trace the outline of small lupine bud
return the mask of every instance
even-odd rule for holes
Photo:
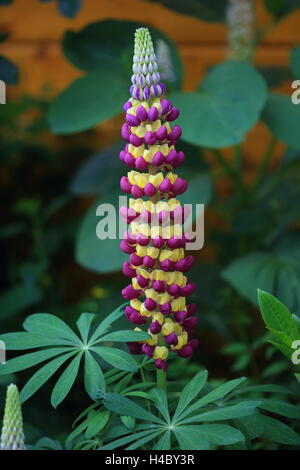
[[[146,308],[148,309],[146,310],[152,311],[156,309],[157,305],[157,304],[153,299],[149,298],[147,298],[144,303]]]
[[[164,241],[162,237],[161,236],[157,236],[153,238],[152,243],[154,247],[159,249],[164,245]]]
[[[154,132],[151,131],[147,132],[147,133],[144,138],[145,142],[147,145],[151,145],[155,144],[156,140],[156,134]]]
[[[182,164],[184,162],[185,158],[185,154],[181,151],[179,151],[177,155],[177,164],[178,166]]]
[[[148,255],[143,258],[143,263],[146,267],[151,269],[151,267],[152,269],[155,263],[155,259],[152,258]]]
[[[197,308],[195,303],[192,303],[187,306],[187,310],[188,316],[192,316],[196,311]]]
[[[130,113],[127,113],[125,119],[126,117],[126,122],[127,122],[129,126],[133,127],[137,127],[140,123],[140,121],[137,117]]]
[[[140,214],[140,216],[141,220],[146,223],[150,222],[151,220],[151,213],[149,211],[145,210]],[[147,194],[146,192],[145,190],[145,194]]]
[[[7,390],[5,407],[1,439],[1,450],[26,450],[24,439],[23,424],[21,406],[19,394],[17,386],[13,384],[8,386]]]
[[[167,163],[169,165],[173,165],[177,158],[177,154],[176,150],[172,149],[166,156],[165,159],[165,163]]]
[[[156,334],[160,333],[161,329],[161,324],[156,320],[150,324],[150,331],[152,334]]]
[[[178,118],[179,114],[179,110],[175,107],[173,107],[169,114],[166,116],[166,120],[170,122],[176,120]]]
[[[186,262],[184,258],[174,264],[174,269],[181,272],[185,272],[186,270]]]
[[[159,223],[164,225],[168,223],[169,219],[169,212],[165,210],[164,210],[160,212],[159,211],[158,217]]]
[[[129,352],[133,355],[141,354],[142,352],[142,344],[137,342],[129,342],[127,343],[126,343],[129,349]]]
[[[174,140],[178,140],[181,136],[182,135],[182,131],[179,125],[175,125],[172,130],[168,135],[168,139],[172,141]]]
[[[200,342],[196,339],[192,339],[189,343],[190,346],[192,347],[193,351],[198,347],[199,343]]]
[[[126,240],[128,244],[132,244],[130,245],[136,244],[136,236],[131,233],[131,232],[127,230],[124,234],[124,240]]]
[[[126,152],[124,159],[124,163],[126,164],[132,168],[136,167],[135,166],[135,159],[132,154],[131,154],[128,152]]]
[[[169,294],[173,296],[177,296],[180,292],[180,288],[177,284],[173,284],[169,286],[167,290]]]
[[[149,280],[145,278],[140,274],[137,277],[137,281],[140,287],[144,288],[148,286],[149,284]]]
[[[148,245],[150,241],[149,237],[146,236],[142,234],[138,234],[136,240],[138,245],[144,246]]]
[[[146,343],[144,343],[141,348],[143,353],[145,354],[150,358],[154,357],[153,356],[153,352],[154,348],[148,344]]]
[[[167,240],[167,246],[172,249],[177,249],[181,244],[181,240],[179,239],[174,236],[171,237],[171,238]]]
[[[185,319],[183,323],[184,328],[188,330],[193,330],[197,325],[198,321],[197,317],[190,317],[186,319]]]
[[[131,134],[128,124],[124,123],[121,129],[121,134],[122,138],[128,142],[130,142],[130,136]]]
[[[172,192],[176,195],[181,194],[183,192],[184,184],[184,180],[181,178],[179,176],[173,184],[172,187]]]
[[[191,346],[190,345],[186,345],[181,348],[181,349],[177,351],[179,356],[184,357],[182,358],[187,358],[192,356],[193,354],[193,350]]]
[[[159,369],[162,369],[166,374],[167,369],[167,365],[166,361],[163,360],[159,358],[155,360],[155,367]]]
[[[157,280],[153,282],[153,289],[157,292],[163,292],[165,289],[165,285],[163,281]]]
[[[194,263],[194,256],[191,255],[187,257],[186,260],[186,267],[188,271],[193,265]]]
[[[152,184],[153,183],[148,182],[145,187],[144,189],[145,195],[148,195],[146,196],[151,197],[155,195],[157,191],[156,187]]]
[[[173,270],[174,266],[175,266],[174,263],[167,259],[165,260],[163,260],[160,264],[160,269],[166,272]],[[176,267],[175,269],[177,269]]]
[[[134,252],[135,252],[135,247],[131,245],[129,245],[127,241],[123,240],[122,240],[120,244],[120,246],[121,250],[125,253],[130,254]]]
[[[161,126],[156,132],[156,138],[161,141],[165,140],[167,137],[168,133],[167,129],[165,125]]]
[[[135,324],[146,324],[147,322],[147,318],[142,316],[138,311],[136,311],[132,313],[130,317],[130,321]]]
[[[131,194],[131,189],[132,187],[130,183],[129,182],[128,177],[124,176],[123,176],[120,181],[120,186],[123,191],[129,194]]]
[[[128,109],[130,109],[132,107],[132,103],[129,101],[128,101],[124,104],[123,109],[125,113],[126,113]]]
[[[165,339],[168,344],[172,345],[177,346],[178,342],[178,339],[175,333],[174,332],[170,333],[168,336],[167,335]]]
[[[172,104],[167,100],[166,99],[162,99],[161,101],[162,113],[164,115],[168,113],[171,109],[172,108]]]
[[[170,190],[172,186],[171,181],[167,178],[165,178],[162,182],[159,187],[159,190],[163,193],[168,193]]]
[[[132,278],[136,276],[136,272],[129,263],[130,262],[125,261],[123,265],[123,274],[127,277]]]
[[[142,156],[138,156],[136,160],[135,161],[135,167],[140,170],[142,171],[147,169],[148,165],[146,161]]]
[[[142,198],[144,195],[144,190],[138,186],[137,185],[133,185],[131,189],[131,193],[134,197],[138,198]]]
[[[153,157],[152,163],[156,166],[161,166],[163,164],[164,160],[164,158],[163,154],[159,151],[158,152],[157,151]]]
[[[183,310],[184,311],[179,311],[174,313],[174,318],[177,323],[182,324],[182,323],[185,319],[187,316],[187,312]]]
[[[148,115],[147,111],[144,106],[140,105],[137,109],[136,111],[136,115],[138,119],[142,122],[146,121],[148,119]]]
[[[167,302],[165,303],[164,304],[160,306],[160,310],[162,314],[167,315],[171,314],[172,310],[172,308],[170,304],[170,303]]]
[[[157,108],[154,106],[152,106],[149,111],[148,113],[148,117],[149,121],[153,122],[157,120],[159,116],[159,114]]]
[[[130,263],[134,266],[141,266],[143,263],[143,258],[139,256],[135,253],[132,253],[130,256]]]

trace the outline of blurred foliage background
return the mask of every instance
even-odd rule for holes
[[[156,46],[162,41],[175,74],[167,80],[172,100],[182,111],[183,143],[186,159],[182,172],[191,182],[186,202],[206,203],[204,248],[196,255],[197,261],[190,276],[199,286],[193,296],[198,305],[198,338],[201,344],[187,370],[185,361],[178,361],[173,372],[187,380],[200,366],[206,366],[212,379],[229,378],[247,374],[254,383],[276,382],[296,388],[291,363],[267,343],[266,329],[257,307],[257,288],[264,289],[278,297],[292,312],[300,314],[300,247],[299,224],[300,152],[299,129],[300,108],[290,104],[291,82],[300,77],[299,44],[300,1],[260,0],[254,2],[256,11],[248,30],[250,49],[234,50],[227,1],[209,1],[73,0],[0,0],[0,78],[7,83],[7,104],[0,107],[1,172],[1,264],[0,333],[19,330],[26,315],[35,312],[52,312],[73,326],[80,312],[92,312],[104,317],[122,302],[120,291],[126,282],[120,272],[123,257],[116,242],[100,242],[95,235],[96,218],[95,209],[99,201],[114,202],[119,194],[119,178],[127,170],[119,161],[122,106],[129,94],[131,50],[134,30],[139,25],[149,25]],[[47,405],[48,394],[45,388],[23,408],[27,432],[33,440],[44,434],[58,438],[66,432],[78,411],[89,404],[78,384],[62,410],[51,411]],[[211,89],[217,102],[224,103],[222,120],[209,130],[204,119],[211,111],[212,104],[205,106],[199,97]],[[28,376],[25,372],[17,377],[1,377],[1,408],[6,384],[11,381],[23,383]],[[189,92],[198,90],[195,95],[205,116],[191,113]],[[246,108],[234,107],[234,92],[243,96]],[[212,68],[229,57],[243,61],[238,63]],[[223,125],[229,108],[232,114],[227,132]],[[267,94],[267,88],[282,95]],[[214,80],[220,84],[214,90]]]

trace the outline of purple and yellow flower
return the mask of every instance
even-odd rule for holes
[[[137,325],[147,325],[151,339],[140,343],[129,343],[131,354],[145,353],[148,357],[153,357],[157,368],[166,371],[168,353],[170,349],[183,357],[190,357],[199,343],[191,335],[198,321],[194,315],[196,308],[194,303],[187,303],[187,297],[191,295],[196,287],[185,274],[195,262],[193,256],[185,256],[185,245],[190,239],[189,234],[183,232],[182,227],[188,215],[176,197],[187,190],[187,182],[172,171],[183,163],[185,157],[183,151],[176,151],[176,144],[182,133],[179,125],[171,125],[179,115],[179,110],[165,98],[166,87],[161,81],[150,33],[147,28],[141,28],[136,31],[133,65],[132,85],[130,89],[131,97],[124,105],[125,117],[126,122],[122,125],[122,136],[126,142],[125,149],[120,152],[120,160],[131,168],[127,176],[123,176],[120,183],[121,189],[132,197],[129,201],[129,208],[121,207],[120,214],[130,226],[121,243],[121,250],[131,256],[123,265],[123,274],[131,279],[131,283],[123,289],[122,296],[131,302],[125,309],[127,319]]]

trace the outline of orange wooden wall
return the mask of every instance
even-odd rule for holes
[[[42,3],[37,0],[15,0],[13,5],[8,7],[0,7],[0,32],[12,32],[9,40],[2,44],[0,52],[17,63],[20,68],[21,80],[16,90],[9,90],[9,96],[25,92],[38,95],[45,85],[51,85],[55,94],[81,74],[63,56],[60,46],[60,40],[67,29],[79,30],[88,23],[107,18],[134,19],[162,30],[177,44],[185,66],[184,86],[187,91],[193,89],[199,81],[208,67],[223,60],[226,53],[226,29],[224,25],[213,23],[207,23],[191,17],[174,13],[158,4],[151,4],[141,0],[84,0],[84,7],[74,20],[68,19],[61,16],[56,7],[56,2]],[[300,10],[280,21],[278,26],[266,35],[257,51],[255,59],[256,64],[281,65],[288,65],[290,48],[300,42]],[[261,123],[249,134],[245,147],[247,175],[251,179],[269,138],[267,129]],[[258,0],[257,5],[259,21],[262,26],[268,28],[272,19],[264,10],[262,0]],[[282,151],[283,147],[279,145],[276,149],[278,156]],[[285,89],[289,90],[290,85],[286,84]],[[113,121],[108,125],[116,126]]]

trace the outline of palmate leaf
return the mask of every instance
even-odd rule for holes
[[[274,442],[290,445],[300,445],[300,437],[295,431],[285,424],[269,416],[264,415],[260,413],[252,416],[244,417],[242,420],[243,425],[246,427],[251,436],[251,438],[262,437],[266,438]]]
[[[201,371],[186,385],[181,394],[175,413],[173,417],[173,421],[175,421],[189,404],[200,392],[205,384],[207,379],[207,375],[208,375],[207,371]]]
[[[75,382],[79,369],[82,356],[84,355],[84,382],[85,388],[90,397],[95,401],[105,390],[105,378],[97,358],[101,358],[116,367],[108,378],[108,382],[113,382],[120,378],[119,370],[126,371],[136,371],[138,367],[136,362],[130,354],[114,347],[99,347],[95,345],[108,341],[124,342],[137,341],[150,338],[147,333],[131,331],[117,332],[105,335],[113,322],[123,314],[125,304],[107,316],[101,324],[95,329],[94,333],[90,334],[92,324],[96,317],[95,314],[83,313],[76,323],[80,333],[80,337],[63,321],[54,315],[50,314],[35,314],[28,317],[24,323],[24,327],[27,332],[8,333],[0,336],[0,340],[5,341],[7,350],[13,350],[45,348],[16,357],[1,366],[0,371],[0,376],[9,374],[30,368],[48,360],[52,359],[36,371],[25,385],[21,393],[21,399],[24,401],[31,397],[67,360],[75,356],[59,377],[53,389],[51,397],[51,403],[55,408],[65,399]]]
[[[237,404],[221,407],[195,415],[180,422],[181,424],[198,422],[213,421],[219,421],[235,419],[241,417],[250,415],[255,413],[256,409],[260,404],[260,401],[245,401]]]

